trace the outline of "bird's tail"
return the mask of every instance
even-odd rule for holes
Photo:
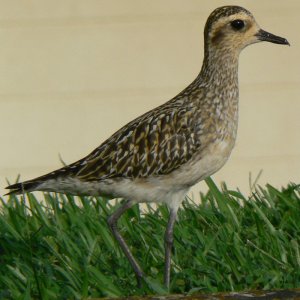
[[[82,164],[80,160],[74,163],[63,167],[54,171],[33,179],[18,183],[12,184],[5,188],[10,190],[6,195],[13,195],[11,194],[17,195],[29,192],[36,191],[59,192],[67,192],[71,193],[75,191],[74,188],[74,181],[72,181],[73,176],[78,172],[78,170]],[[76,190],[76,193],[80,192]]]
[[[10,191],[6,194],[4,195],[13,195],[11,194],[17,195],[29,192],[36,191],[54,191],[56,190],[51,188],[51,187],[48,183],[63,177],[65,168],[62,168],[52,172],[33,179],[18,183],[13,184],[6,187],[5,189],[9,189]]]
[[[13,184],[6,187],[5,189],[9,189],[10,191],[4,195],[17,195],[22,194],[28,192],[34,191],[39,186],[41,182],[39,180],[35,179],[31,180]]]

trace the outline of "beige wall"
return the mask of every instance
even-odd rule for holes
[[[19,172],[23,180],[40,175],[60,166],[59,153],[67,164],[84,156],[122,125],[138,115],[168,100],[191,82],[200,70],[203,53],[203,27],[208,14],[218,6],[226,4],[239,4],[249,9],[263,28],[288,39],[293,47],[262,43],[248,48],[242,53],[240,61],[240,121],[237,145],[228,163],[214,178],[219,182],[225,180],[230,188],[239,187],[245,192],[249,191],[248,185],[249,171],[255,176],[262,168],[264,172],[259,183],[268,182],[277,186],[285,185],[290,181],[299,182],[300,174],[300,96],[300,73],[299,62],[300,46],[299,23],[300,1],[259,1],[147,0],[43,0],[0,0],[0,134],[1,144],[0,167],[0,194],[4,193],[5,177],[13,182]],[[194,191],[199,192],[199,185]]]

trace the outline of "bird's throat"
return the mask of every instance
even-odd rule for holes
[[[219,50],[209,51],[210,50],[205,51],[205,54],[201,71],[199,75],[203,82],[211,87],[215,87],[217,89],[227,88],[234,89],[238,89],[238,64],[239,54],[229,49],[217,49]]]

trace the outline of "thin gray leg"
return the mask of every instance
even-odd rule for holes
[[[124,239],[119,232],[117,226],[117,222],[118,220],[125,211],[130,208],[135,204],[130,201],[129,201],[115,211],[112,215],[108,217],[107,221],[110,228],[114,236],[118,242],[123,251],[130,263],[133,269],[137,279],[137,283],[139,287],[141,287],[142,281],[141,281],[144,275],[144,274],[141,268],[138,263],[135,259],[130,250],[127,244]]]
[[[164,282],[165,286],[169,289],[170,281],[170,277],[171,259],[171,255],[173,244],[173,232],[174,224],[176,220],[177,213],[177,209],[171,209],[167,226],[165,233],[165,265],[164,278]]]

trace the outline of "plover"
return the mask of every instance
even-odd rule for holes
[[[125,211],[137,203],[148,202],[165,203],[169,208],[170,214],[165,234],[165,259],[164,284],[169,288],[170,280],[171,252],[173,243],[173,229],[178,209],[190,187],[219,170],[226,162],[233,148],[236,139],[238,120],[238,60],[241,50],[247,46],[262,41],[288,45],[288,40],[262,30],[248,10],[238,6],[224,6],[214,10],[207,20],[204,31],[204,57],[202,69],[196,79],[173,99],[133,120],[119,130],[83,159],[40,177],[8,186],[9,194],[18,194],[35,191],[47,191],[80,195],[106,196],[122,198],[128,200],[108,218],[108,223],[115,237],[134,270],[139,286],[144,275],[142,270],[117,228],[117,221]]]

